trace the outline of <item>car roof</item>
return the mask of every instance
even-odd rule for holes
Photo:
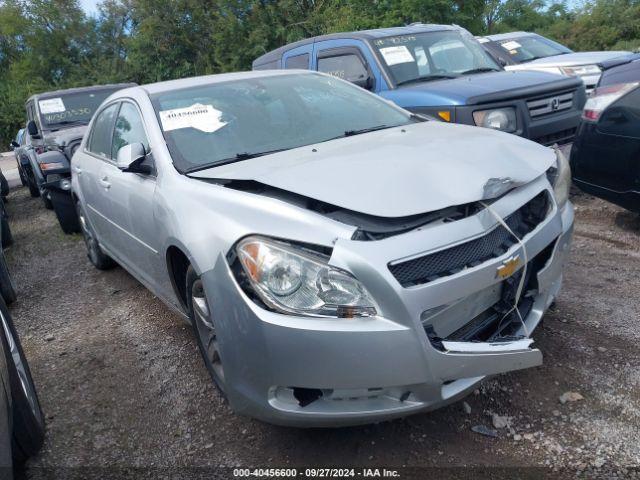
[[[515,38],[530,36],[536,36],[537,34],[531,32],[519,31],[515,31],[513,32],[505,33],[490,35],[486,35],[483,37],[494,41],[509,40]]]
[[[297,47],[315,43],[320,41],[336,39],[348,39],[371,40],[393,36],[423,33],[434,31],[453,30],[459,30],[460,26],[452,25],[426,24],[417,23],[406,26],[364,30],[360,31],[335,33],[312,37],[285,45],[264,54],[253,61],[253,65],[257,66],[274,61],[279,60],[283,53]]]
[[[44,92],[30,96],[27,101],[50,98],[68,94],[103,90],[106,89],[120,89],[138,85],[134,83],[120,83],[116,84],[108,84],[92,86],[80,87]]]
[[[239,72],[201,76],[165,81],[137,86],[116,92],[116,97],[125,96],[131,91],[140,90],[144,90],[147,94],[152,95],[187,88],[207,85],[237,80],[241,80],[257,78],[263,78],[295,74],[300,75],[317,75],[317,73],[311,71],[290,69],[292,70],[268,70]]]

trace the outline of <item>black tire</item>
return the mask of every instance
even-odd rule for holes
[[[10,274],[4,253],[0,248],[0,295],[6,304],[10,304],[14,302],[17,298],[16,289],[15,284]]]
[[[46,209],[51,210],[53,209],[53,205],[50,198],[49,199],[49,194],[46,190],[42,192],[41,193],[41,198]]]
[[[22,166],[18,166],[18,170],[20,179],[22,186],[26,186],[28,185],[26,176],[25,175],[24,170]]]
[[[87,221],[79,201],[76,200],[76,210],[78,214],[78,218],[87,250],[87,255],[91,263],[99,270],[107,270],[113,268],[116,264],[113,259],[103,252],[98,242],[95,237],[95,235]]]
[[[40,195],[40,191],[38,187],[33,173],[29,170],[25,171],[25,173],[27,177],[27,182],[31,197],[39,197]]]
[[[224,373],[222,366],[222,362],[217,347],[217,341],[214,349],[218,353],[212,355],[212,339],[209,340],[206,346],[204,343],[204,336],[201,330],[203,324],[199,319],[194,308],[194,295],[197,290],[202,287],[202,281],[191,265],[187,269],[185,285],[186,297],[189,315],[199,349],[207,369],[215,385],[223,397],[226,401]],[[207,310],[211,312],[209,307],[210,303],[204,295],[203,289],[200,293],[205,302]],[[212,315],[209,312],[209,318],[212,325],[213,325]],[[213,342],[215,342],[215,327],[213,328],[214,336]]]
[[[6,305],[0,299],[0,311],[2,315],[0,330],[0,339],[3,343],[9,374],[9,379],[11,394],[13,401],[12,411],[13,423],[12,453],[14,461],[18,463],[23,463],[30,457],[37,453],[43,444],[45,430],[44,418],[28,363],[25,356]]]
[[[0,173],[0,195],[4,198],[8,197],[9,191],[9,185],[7,180],[5,176],[1,170]]]
[[[0,229],[1,227],[1,245],[3,249],[13,245],[14,241],[8,220],[6,215],[2,215],[0,219],[1,224]]]

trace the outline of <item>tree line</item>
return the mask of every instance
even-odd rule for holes
[[[640,0],[590,0],[579,6],[561,1],[533,0],[102,0],[95,16],[86,16],[77,0],[0,0],[0,140],[5,146],[24,123],[24,101],[33,93],[68,87],[128,81],[146,83],[182,77],[249,69],[254,58],[272,49],[296,40],[325,33],[404,25],[414,22],[459,24],[477,35],[517,30],[535,31],[577,50],[640,49]]]

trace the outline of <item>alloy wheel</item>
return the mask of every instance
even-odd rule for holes
[[[215,327],[212,316],[211,310],[207,301],[201,279],[197,279],[193,284],[191,295],[192,305],[195,325],[203,353],[208,366],[217,385],[224,394],[224,372],[219,350],[219,345]]]

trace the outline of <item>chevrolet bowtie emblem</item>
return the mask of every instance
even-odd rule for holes
[[[496,278],[505,279],[511,276],[521,265],[521,261],[519,255],[515,255],[503,261],[502,265],[497,268]]]

